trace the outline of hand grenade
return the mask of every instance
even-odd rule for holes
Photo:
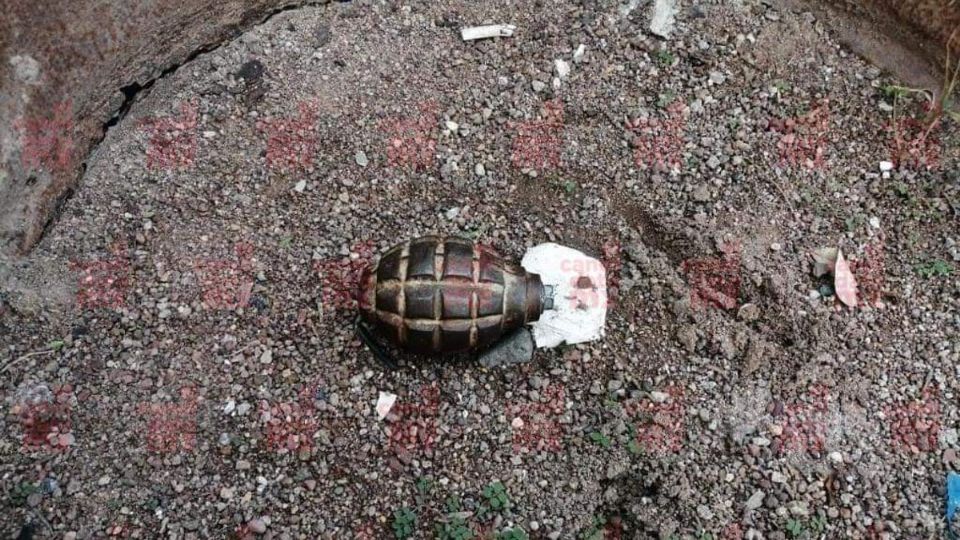
[[[424,236],[396,245],[383,254],[378,263],[366,272],[360,283],[359,307],[362,318],[391,343],[411,352],[422,354],[452,353],[477,350],[492,344],[511,331],[538,320],[543,310],[553,306],[539,275],[528,272],[518,265],[505,260],[489,248],[462,237]]]

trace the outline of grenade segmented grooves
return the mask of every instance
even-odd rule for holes
[[[362,279],[359,306],[362,318],[375,327],[379,334],[401,348],[420,354],[464,352],[489,346],[507,333],[539,318],[543,310],[544,289],[539,275],[527,272],[519,265],[506,261],[490,249],[465,238],[455,237],[425,236],[395,246],[383,254],[376,266],[369,270]]]

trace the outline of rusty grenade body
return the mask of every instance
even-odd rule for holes
[[[479,349],[492,344],[511,331],[539,319],[547,301],[544,287],[539,276],[528,272],[518,265],[505,260],[489,248],[460,237],[425,236],[396,245],[383,254],[377,264],[365,273],[360,284],[359,308],[363,319],[376,329],[377,333],[402,349],[421,354],[453,353]]]

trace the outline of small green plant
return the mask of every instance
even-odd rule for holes
[[[792,538],[798,538],[805,533],[805,528],[801,521],[794,519],[790,519],[787,523],[786,528]]]
[[[589,435],[590,440],[604,448],[609,448],[611,445],[611,441],[609,437],[601,432],[597,431],[593,431]]]
[[[666,67],[672,65],[676,57],[669,51],[664,49],[660,49],[655,54],[655,59],[656,63],[662,67]]]
[[[675,99],[675,93],[669,90],[659,95],[656,104],[658,108],[664,109],[668,107]]]
[[[935,259],[935,260],[916,265],[915,269],[918,274],[925,279],[936,277],[947,276],[951,275],[953,272],[953,268],[951,264],[941,259]]]
[[[819,515],[814,517],[810,521],[810,526],[814,533],[818,536],[822,534],[826,531],[827,521],[826,516]]]
[[[414,511],[407,507],[404,507],[395,511],[392,526],[395,537],[402,540],[412,536],[416,527],[417,517]]]
[[[777,91],[778,94],[783,94],[791,90],[791,86],[788,82],[781,80],[777,80],[773,82],[773,86]]]
[[[515,527],[517,528],[506,529],[502,531],[496,535],[496,540],[529,540],[529,536],[523,528]]]
[[[29,496],[39,491],[39,488],[31,483],[27,482],[23,482],[14,486],[10,492],[9,497],[13,506],[24,506]]]
[[[280,239],[279,243],[279,247],[285,249],[289,248],[292,244],[293,239],[292,236],[285,236]]]
[[[56,352],[63,348],[64,344],[64,341],[60,340],[56,340],[54,341],[53,341],[48,344],[48,348]]]
[[[633,455],[639,455],[643,454],[643,448],[637,439],[637,431],[634,425],[627,424],[626,428],[628,437],[627,448],[628,452]]]
[[[488,508],[493,511],[502,511],[508,509],[510,506],[510,499],[505,487],[501,482],[497,481],[486,486],[483,491],[483,495],[486,499]]]
[[[894,85],[884,85],[881,89],[882,95],[886,98],[894,100],[900,99],[907,96],[910,92],[905,88]]]
[[[698,536],[698,540],[714,540],[714,538],[713,534],[705,531],[701,531]]]
[[[472,540],[475,536],[473,530],[468,527],[466,522],[462,516],[452,515],[448,522],[437,523],[436,528],[438,540]]]
[[[461,512],[461,503],[459,498],[455,496],[451,495],[445,502],[447,511],[451,513]]]
[[[571,194],[576,190],[578,186],[576,182],[568,180],[568,181],[563,182],[562,186],[566,193]]]
[[[426,502],[426,500],[432,490],[432,480],[427,477],[422,476],[418,476],[415,483],[416,495],[416,499],[418,507],[422,507]]]
[[[591,526],[581,534],[581,540],[603,540],[605,535],[604,531],[607,521],[605,517],[599,515],[594,517]]]

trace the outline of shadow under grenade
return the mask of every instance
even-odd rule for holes
[[[359,308],[362,319],[390,343],[408,351],[421,354],[444,354],[478,350],[493,344],[514,330],[539,319],[544,310],[553,309],[553,288],[543,284],[539,275],[527,271],[515,263],[505,260],[489,248],[463,237],[424,236],[398,244],[384,253],[376,265],[365,272],[360,284]]]

